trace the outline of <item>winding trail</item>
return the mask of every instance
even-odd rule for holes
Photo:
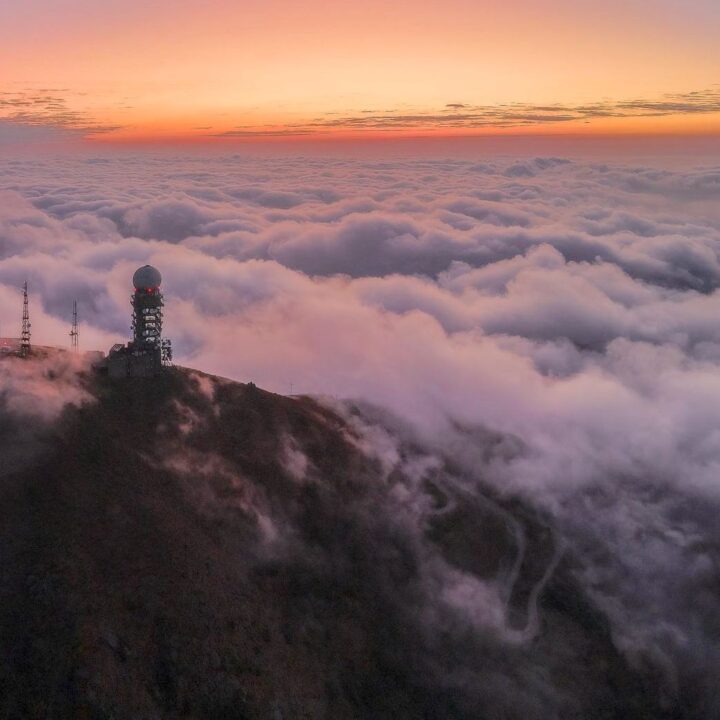
[[[553,531],[553,541],[554,551],[542,577],[533,587],[528,597],[526,613],[527,613],[527,621],[524,629],[517,631],[510,631],[517,633],[517,641],[521,643],[527,642],[535,638],[540,630],[538,603],[540,595],[555,571],[562,557],[564,551],[564,547],[562,543]]]
[[[510,512],[492,499],[484,495],[472,493],[452,478],[446,477],[441,485],[448,495],[448,505],[432,515],[437,517],[449,513],[458,506],[458,498],[477,508],[481,505],[488,507],[503,519],[513,534],[517,547],[517,551],[513,562],[503,578],[501,572],[496,579],[500,586],[500,596],[504,604],[507,639],[516,644],[524,644],[535,638],[540,631],[539,598],[557,568],[565,549],[562,541],[550,527],[553,551],[541,577],[534,584],[529,592],[525,608],[525,625],[521,628],[515,628],[510,625],[511,605],[513,592],[521,578],[521,574],[528,551],[527,533],[521,522],[516,519]]]

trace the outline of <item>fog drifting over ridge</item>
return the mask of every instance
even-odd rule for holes
[[[137,155],[77,160],[3,162],[0,201],[0,317],[3,336],[18,324],[20,301],[17,287],[29,279],[35,342],[66,345],[72,299],[79,299],[81,346],[104,349],[128,337],[130,277],[137,266],[149,262],[162,269],[166,302],[166,334],[173,339],[178,363],[285,392],[315,393],[373,402],[412,422],[431,452],[453,452],[470,475],[476,470],[500,492],[520,494],[554,516],[567,541],[590,558],[577,572],[613,622],[613,638],[630,660],[660,673],[669,698],[691,692],[707,717],[720,712],[711,687],[720,666],[718,531],[720,448],[720,168],[676,171],[541,158],[476,161],[443,160],[351,161],[313,158],[157,158]],[[526,451],[485,467],[468,432],[457,429],[485,427],[515,436]]]

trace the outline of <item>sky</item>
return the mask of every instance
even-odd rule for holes
[[[521,134],[652,134],[711,135],[720,133],[720,52],[717,45],[720,5],[712,0],[606,0],[458,0],[337,2],[273,0],[237,3],[232,0],[29,0],[0,4],[0,143],[12,144],[74,138],[98,143],[163,142],[227,143],[286,139]]]

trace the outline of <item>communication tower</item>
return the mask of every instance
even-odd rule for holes
[[[30,331],[31,325],[29,317],[28,290],[28,285],[26,280],[23,287],[23,308],[22,323],[21,338],[20,353],[21,357],[29,357],[31,350],[31,345],[30,341],[31,335]]]
[[[79,338],[78,325],[77,306],[77,302],[75,299],[73,302],[73,314],[72,327],[70,332],[71,344],[71,348],[73,352],[79,352]]]

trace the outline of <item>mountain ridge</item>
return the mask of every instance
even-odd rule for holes
[[[397,442],[397,458],[388,462],[368,449],[362,406],[347,406],[339,413],[309,397],[286,397],[182,367],[154,379],[111,380],[73,367],[43,374],[48,383],[67,371],[85,400],[64,405],[59,415],[29,430],[32,462],[3,473],[0,590],[0,718],[271,718],[528,718],[566,717],[571,713],[594,718],[671,717],[652,692],[652,675],[631,669],[613,645],[608,622],[580,588],[571,569],[578,559],[560,551],[547,520],[517,499],[500,499],[488,488],[471,495],[455,481],[450,458],[417,470],[425,460],[410,443]],[[8,446],[32,424],[7,410],[0,442]],[[487,453],[513,451],[488,434]],[[505,605],[499,618],[495,593]]]

